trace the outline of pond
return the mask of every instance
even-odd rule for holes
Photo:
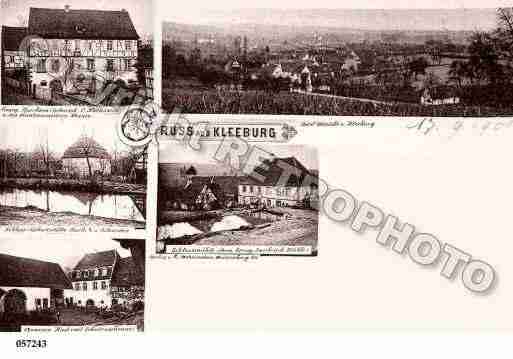
[[[235,214],[226,213],[223,215],[219,213],[215,214],[206,214],[202,217],[195,214],[190,221],[183,217],[183,221],[179,221],[159,226],[159,232],[158,236],[159,240],[171,239],[180,244],[190,244],[188,239],[184,242],[180,241],[180,238],[194,236],[203,233],[208,233],[222,231],[236,230],[245,227],[251,227],[278,221],[283,218],[283,214],[274,211],[262,210],[254,211],[240,211]]]
[[[49,212],[68,212],[81,215],[95,216],[116,219],[138,221],[145,221],[144,216],[136,203],[136,199],[130,195],[108,194],[101,194],[85,192],[38,191],[22,189],[0,189],[0,206],[6,206],[22,208],[31,206]]]

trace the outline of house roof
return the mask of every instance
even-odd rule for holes
[[[112,266],[119,257],[119,255],[116,250],[105,251],[101,252],[86,254],[79,262],[75,267],[74,270],[79,270],[95,268],[108,266]]]
[[[2,45],[4,50],[9,51],[18,51],[21,49],[21,45],[23,40],[28,34],[28,29],[25,27],[14,27],[2,26]]]
[[[295,73],[299,73],[304,69],[305,65],[304,61],[284,61],[280,63],[283,72],[288,72],[293,74]]]
[[[55,263],[48,262],[26,258],[18,257],[2,254],[0,254],[0,286],[9,287],[33,287],[59,289],[72,289],[71,283],[60,266]]]
[[[125,258],[120,258],[116,265],[111,281],[111,286],[121,287],[140,286],[144,286],[145,281],[144,274],[138,270],[132,257]]]
[[[189,202],[191,203],[195,201],[198,196],[201,192],[205,185],[210,185],[210,178],[206,177],[193,177],[188,181],[184,187],[181,192],[177,193],[177,197],[181,200],[185,202]]]
[[[31,35],[36,35],[46,38],[69,39],[101,39],[124,40],[137,40],[139,37],[131,20],[129,13],[124,10],[119,11],[62,9],[30,8],[29,17],[29,24],[28,28]]]
[[[228,198],[231,194],[236,195],[238,191],[238,187],[241,177],[233,176],[194,176],[187,183],[185,187],[176,194],[176,198],[189,203],[193,203],[206,185],[216,197],[218,201],[222,202]]]
[[[62,159],[71,158],[84,158],[88,157],[90,158],[111,159],[110,155],[98,142],[91,138],[86,136],[81,136],[76,142],[66,149],[63,155]]]
[[[279,185],[292,186],[296,187],[300,186],[308,175],[318,178],[317,176],[309,171],[301,162],[294,157],[286,157],[282,158],[275,158],[271,160],[266,160],[259,166],[257,166],[253,172],[257,176],[249,176],[244,178],[241,182],[241,184],[246,184],[268,186],[275,186],[279,184],[280,178],[287,168],[287,165],[295,168],[299,171],[290,175],[286,184],[281,184]],[[254,178],[262,176],[265,178],[263,182],[258,181]],[[280,166],[283,162],[284,164]]]

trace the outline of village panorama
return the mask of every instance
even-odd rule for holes
[[[411,10],[264,9],[221,11],[204,11],[185,22],[172,18],[163,24],[162,100],[164,109],[171,111],[178,106],[188,113],[279,114],[311,115],[472,116],[501,116],[513,114],[513,54],[511,45],[513,16],[512,8],[493,9]]]

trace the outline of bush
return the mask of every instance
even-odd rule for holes
[[[143,311],[144,309],[144,302],[142,301],[135,301],[132,305],[132,311],[134,312]]]

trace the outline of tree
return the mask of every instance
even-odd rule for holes
[[[503,72],[502,66],[499,62],[499,57],[495,46],[495,42],[491,34],[484,32],[475,32],[471,37],[471,42],[468,48],[468,51],[470,55],[469,64],[470,69],[477,79],[481,81],[486,80],[495,83],[501,80]]]
[[[51,163],[54,159],[54,155],[50,149],[48,137],[48,130],[46,130],[46,133],[40,132],[40,143],[34,155],[40,157],[45,167],[45,173],[47,180],[51,174]]]
[[[92,166],[90,160],[90,158],[92,158],[94,149],[93,142],[87,138],[83,138],[85,139],[81,142],[81,148],[83,156],[86,158],[86,162],[88,167],[89,177],[91,180],[93,177]],[[104,159],[100,159],[100,163],[102,160]]]
[[[497,8],[498,27],[495,33],[497,46],[500,52],[507,58],[510,63],[513,62],[513,8]]]
[[[505,34],[511,39],[513,38],[513,8],[498,8],[497,10],[498,24],[498,30]]]
[[[448,73],[451,80],[457,82],[458,86],[462,87],[464,79],[469,78],[473,82],[473,76],[467,62],[459,60],[456,60],[451,63],[450,68]]]

